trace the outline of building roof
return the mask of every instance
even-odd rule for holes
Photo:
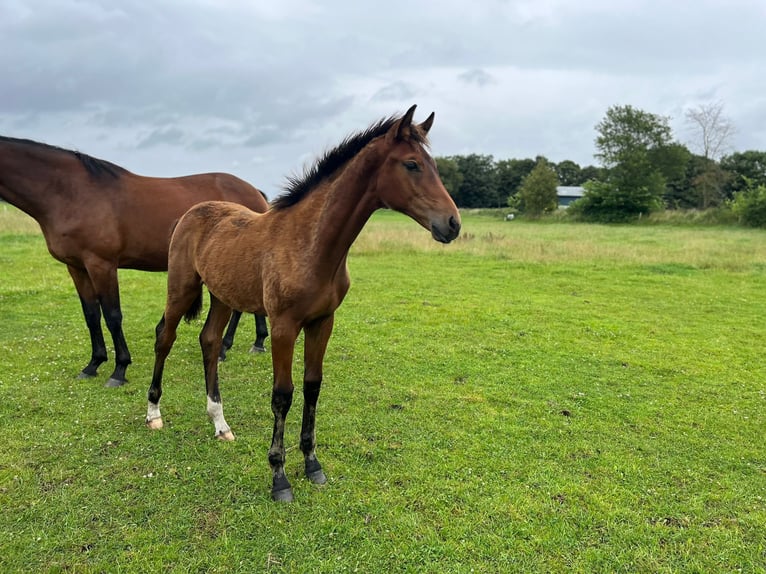
[[[557,186],[556,190],[559,197],[576,197],[578,198],[583,197],[584,192],[584,188],[581,186]]]

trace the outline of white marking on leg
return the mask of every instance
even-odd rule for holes
[[[147,413],[146,422],[147,426],[152,429],[157,429],[162,428],[163,424],[159,407],[159,405],[148,401]]]
[[[216,437],[223,440],[234,440],[234,436],[229,426],[224,419],[222,404],[223,403],[215,402],[208,397],[207,400],[207,412],[214,424]]]

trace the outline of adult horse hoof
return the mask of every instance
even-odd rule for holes
[[[222,432],[216,435],[216,439],[223,441],[234,441],[235,437],[234,433],[230,430],[228,431]]]
[[[152,430],[157,430],[163,428],[163,423],[162,418],[158,418],[151,420],[147,420],[146,423],[147,428],[148,428]]]
[[[318,485],[323,485],[327,482],[327,478],[324,472],[320,469],[309,473],[305,474],[311,483]]]
[[[276,491],[272,491],[272,500],[278,502],[293,502],[294,498],[291,488]]]
[[[89,374],[83,370],[78,374],[77,378],[80,379],[90,379],[95,377],[97,375],[93,374]]]
[[[113,378],[110,378],[105,384],[104,386],[110,388],[115,388],[119,387],[123,385],[128,381],[126,380],[121,380]]]
[[[266,351],[265,347],[263,346],[259,346],[254,344],[251,348],[249,352],[254,354],[261,353],[265,353]]]

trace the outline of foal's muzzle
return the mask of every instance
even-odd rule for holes
[[[446,244],[458,237],[460,231],[461,225],[460,221],[453,216],[450,216],[448,220],[449,221],[436,223],[437,222],[432,222],[431,227],[432,236],[435,240]]]

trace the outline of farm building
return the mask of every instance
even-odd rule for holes
[[[558,208],[566,208],[574,201],[582,197],[584,192],[583,186],[559,186],[556,188],[558,199]]]

